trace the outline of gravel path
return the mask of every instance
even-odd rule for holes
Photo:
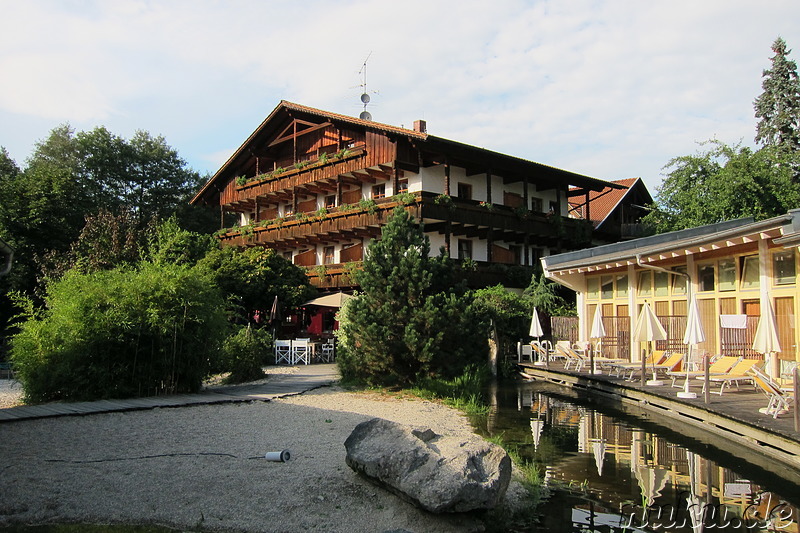
[[[0,379],[0,408],[12,407],[17,405],[21,405],[22,387],[20,383],[14,380],[8,379]]]
[[[84,523],[152,523],[197,530],[265,532],[323,531],[340,532],[377,532],[402,529],[414,532],[481,531],[483,526],[479,515],[429,515],[354,474],[345,463],[344,441],[357,423],[376,416],[415,426],[429,426],[439,434],[472,432],[466,418],[448,407],[418,399],[399,398],[371,392],[350,393],[334,386],[271,402],[199,406],[13,422],[0,425],[0,526],[16,523],[77,522]],[[265,461],[265,452],[286,449],[292,451],[292,460],[285,464]],[[509,491],[509,501],[518,501],[523,489],[514,481]]]

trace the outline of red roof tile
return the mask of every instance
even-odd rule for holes
[[[607,187],[600,191],[589,191],[589,213],[592,223],[596,227],[604,221],[608,216],[620,203],[634,185],[641,178],[626,178],[628,179],[614,180],[610,182],[627,187],[623,189],[614,189]],[[579,214],[579,218],[585,218],[585,202],[584,197],[576,197],[570,203],[571,209],[575,210],[575,214]],[[571,188],[572,191],[577,188]]]

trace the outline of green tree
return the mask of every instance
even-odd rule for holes
[[[315,293],[309,282],[304,270],[296,266],[277,254],[274,250],[257,247],[240,250],[230,246],[212,251],[199,262],[198,266],[207,269],[228,300],[229,311],[236,322],[245,323],[251,318],[256,310],[269,312],[276,295],[284,309],[296,307],[311,298]]]
[[[468,364],[485,364],[488,349],[486,325],[470,293],[463,288],[452,284],[452,269],[449,259],[443,255],[433,258],[429,256],[430,244],[422,229],[404,209],[397,208],[383,228],[381,239],[371,244],[362,269],[355,275],[362,292],[346,306],[340,325],[344,354],[339,359],[340,370],[345,377],[358,379],[374,384],[394,385],[411,383],[420,378],[450,378],[460,374]]]
[[[487,318],[493,320],[498,334],[499,354],[516,353],[516,343],[522,339],[526,338],[528,334],[532,310],[530,303],[525,297],[510,291],[501,285],[475,290],[476,303]]]
[[[129,142],[101,127],[77,134],[67,123],[53,129],[46,138],[37,143],[24,169],[20,170],[4,149],[0,153],[0,236],[17,250],[14,269],[0,288],[0,306],[8,300],[3,297],[9,289],[34,294],[42,290],[41,269],[54,273],[53,259],[63,257],[79,237],[88,217],[94,217],[103,208],[116,216],[128,210],[134,218],[140,231],[155,217],[166,218],[176,213],[196,230],[207,232],[214,226],[209,212],[184,205],[201,182],[197,173],[186,168],[185,163],[163,139],[139,130]]]
[[[656,193],[656,209],[645,217],[644,222],[658,233],[683,229],[749,216],[760,219],[776,216],[800,205],[800,186],[795,179],[794,169],[799,164],[800,153],[786,151],[780,147],[770,146],[757,151],[738,145],[732,147],[714,139],[705,143],[709,148],[696,154],[674,158],[664,167],[670,171]]]
[[[789,150],[796,151],[800,149],[800,80],[798,76],[796,62],[787,57],[790,52],[784,40],[778,36],[771,47],[775,55],[771,59],[771,68],[763,71],[762,94],[754,101],[755,116],[759,119],[755,141],[765,146],[782,146]]]

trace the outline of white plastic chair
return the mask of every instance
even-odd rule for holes
[[[287,340],[275,340],[275,364],[292,364],[292,350],[291,341]]]
[[[519,361],[533,361],[533,347],[529,344],[518,343],[519,353]]]
[[[310,364],[311,356],[311,349],[309,339],[297,339],[291,342],[291,357],[293,365],[301,362],[307,365]]]

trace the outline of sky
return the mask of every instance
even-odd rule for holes
[[[410,128],[416,119],[425,119],[431,134],[607,180],[641,177],[654,195],[672,158],[696,153],[708,139],[754,146],[755,124],[753,101],[761,92],[762,71],[770,66],[771,44],[780,35],[794,51],[788,57],[800,62],[800,3],[796,0],[545,1],[487,0],[329,0],[179,0],[147,1],[125,0],[0,0],[0,143],[20,167],[53,128],[66,122],[79,132],[102,126],[127,139],[140,129],[163,137],[197,172],[213,174],[283,99],[329,111],[356,116],[364,109],[360,101],[364,83],[371,100],[367,108],[375,121]]]

